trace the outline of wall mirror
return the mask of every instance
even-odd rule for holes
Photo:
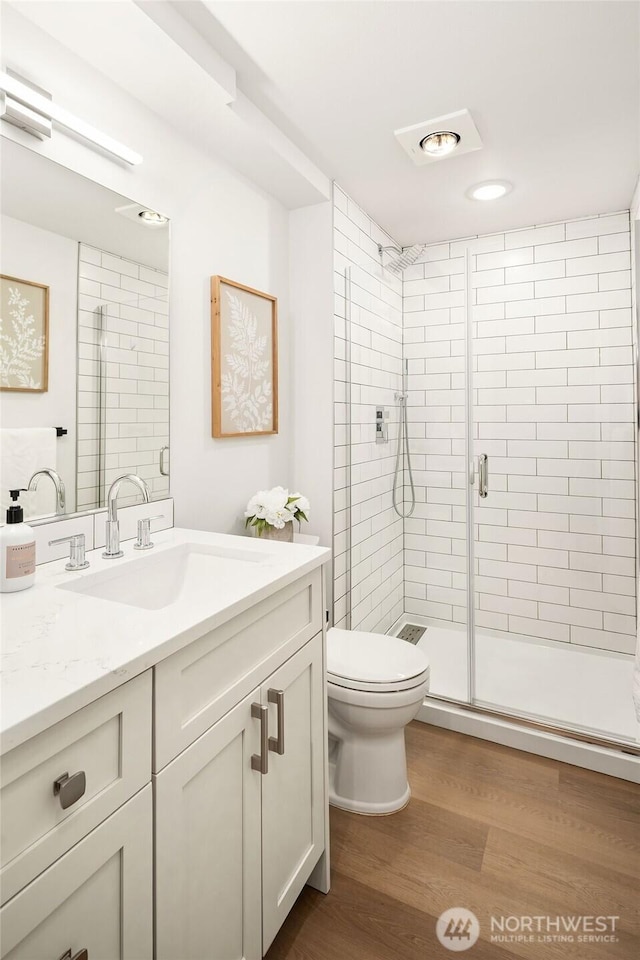
[[[0,185],[1,240],[0,257],[0,493],[2,510],[6,509],[10,487],[27,487],[34,472],[48,470],[30,485],[36,488],[21,495],[26,517],[34,518],[103,508],[111,481],[123,473],[136,473],[147,482],[153,500],[169,494],[169,326],[168,303],[169,223],[152,211],[6,138],[1,138],[2,162]],[[140,498],[133,487],[120,503],[136,502]],[[63,497],[51,473],[59,477],[64,487]]]

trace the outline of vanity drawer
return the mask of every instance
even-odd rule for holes
[[[154,772],[158,772],[192,743],[318,632],[322,629],[322,570],[316,570],[190,644],[155,667],[154,724]]]
[[[147,672],[97,700],[7,753],[2,759],[0,780],[1,838],[0,902],[4,903],[105,819],[151,779],[152,671]],[[55,795],[54,783],[66,774],[73,779]]]
[[[152,903],[153,873],[152,788],[149,784],[0,909],[0,922],[2,930],[0,952],[3,960],[54,960],[82,956],[83,949],[87,951],[86,960],[151,960],[153,949],[153,910]]]

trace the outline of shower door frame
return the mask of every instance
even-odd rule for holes
[[[465,466],[466,483],[465,488],[466,532],[466,562],[467,574],[466,578],[467,622],[467,702],[470,706],[474,705],[476,697],[475,669],[475,552],[473,486],[475,482],[475,467],[473,430],[474,416],[473,389],[473,308],[471,292],[472,270],[472,253],[467,245],[464,256],[465,296]]]

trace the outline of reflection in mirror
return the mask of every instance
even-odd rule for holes
[[[162,218],[144,216],[147,209],[3,137],[0,189],[1,222],[0,277],[0,498],[3,517],[10,488],[27,488],[21,497],[27,519],[104,507],[110,483],[122,473],[136,473],[147,482],[154,500],[169,495],[169,423],[168,292],[169,224]],[[121,505],[138,501],[134,487],[120,501]]]

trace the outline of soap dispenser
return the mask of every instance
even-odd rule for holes
[[[0,528],[0,592],[13,592],[23,590],[32,586],[35,580],[36,550],[34,531],[24,520],[23,509],[17,502],[23,489],[10,490],[10,496],[14,502],[6,512],[6,525]]]

